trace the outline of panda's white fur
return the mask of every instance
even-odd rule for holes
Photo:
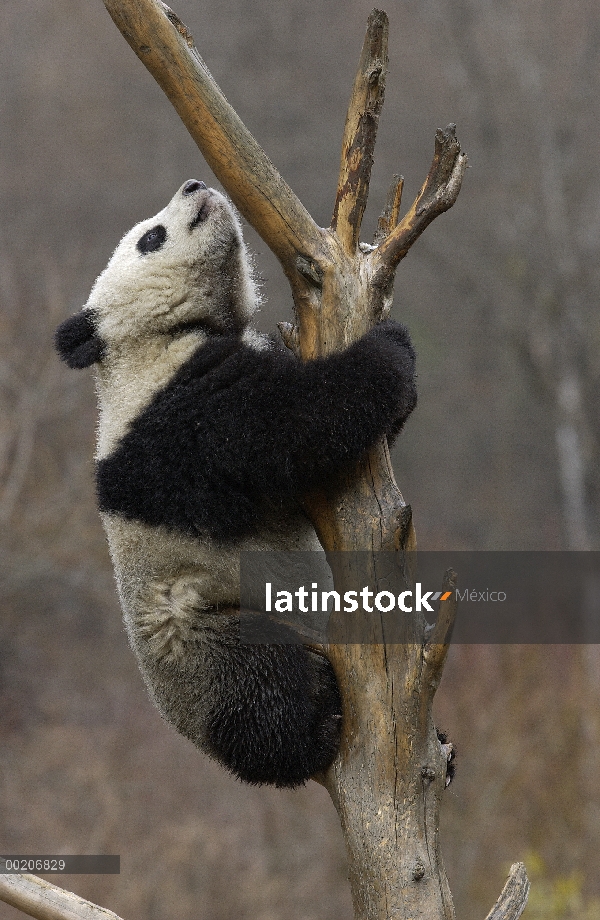
[[[244,780],[294,786],[328,765],[337,749],[342,708],[330,662],[279,632],[280,644],[242,646],[239,640],[239,561],[242,550],[319,551],[318,538],[301,508],[302,494],[331,478],[344,463],[357,459],[378,436],[396,434],[414,405],[414,354],[405,329],[392,322],[383,324],[343,354],[303,365],[248,327],[258,302],[251,264],[234,209],[222,195],[190,179],[160,213],[127,232],[94,285],[85,308],[60,326],[55,340],[60,354],[71,367],[95,365],[99,413],[96,461],[98,495],[128,633],[150,691],[163,715],[188,737]],[[328,572],[324,560],[313,580]]]
[[[129,423],[208,336],[202,329],[192,330],[191,334],[165,339],[172,327],[188,322],[205,320],[226,330],[243,328],[247,342],[255,347],[265,347],[266,342],[247,326],[257,307],[259,299],[252,273],[252,263],[243,240],[238,218],[227,200],[217,193],[200,188],[185,196],[178,192],[167,206],[154,217],[139,223],[122,238],[107,266],[95,282],[85,308],[96,311],[98,336],[111,345],[107,360],[98,365],[97,381],[100,413],[97,458],[107,455],[125,431]],[[168,225],[169,232],[164,244],[151,258],[143,258],[136,246],[141,237],[157,225]],[[189,226],[201,207],[207,208],[207,217],[190,233]]]
[[[210,335],[200,327],[174,337],[166,337],[173,326],[204,320],[211,326],[221,324],[226,331],[239,326],[243,342],[258,350],[269,347],[268,341],[247,325],[260,302],[238,217],[226,198],[212,191],[201,189],[184,197],[180,192],[154,217],[139,223],[123,237],[104,271],[96,280],[85,308],[96,311],[98,336],[111,345],[105,360],[97,365],[96,381],[99,407],[96,461],[110,454],[130,424]],[[225,547],[206,536],[201,540],[124,519],[117,515],[102,513],[129,635],[135,645],[140,620],[144,638],[163,655],[179,654],[196,609],[239,605],[239,563],[241,551],[318,551],[322,548],[304,514],[296,512],[279,526],[276,533],[254,534],[233,547]],[[142,259],[135,244],[156,225],[166,225],[170,231],[158,258]],[[190,234],[188,226],[203,206],[210,215]]]

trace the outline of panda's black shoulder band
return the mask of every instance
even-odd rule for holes
[[[94,311],[90,309],[84,309],[65,320],[57,329],[54,336],[54,344],[61,359],[70,367],[74,369],[80,369],[88,367],[101,360],[105,353],[106,348],[105,344],[97,332],[96,316]]]

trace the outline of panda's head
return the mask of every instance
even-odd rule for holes
[[[258,298],[251,270],[251,261],[243,241],[239,221],[231,205],[224,196],[197,180],[188,180],[179,190],[167,206],[154,217],[139,223],[123,237],[105,269],[97,279],[85,307],[60,325],[54,338],[60,355],[70,367],[81,368],[110,359],[111,355],[125,352],[145,340],[172,336],[196,327],[213,333],[232,334],[243,332],[256,308]]]

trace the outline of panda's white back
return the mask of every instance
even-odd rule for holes
[[[207,538],[190,537],[166,528],[150,526],[112,514],[100,513],[107,538],[128,634],[135,646],[136,623],[155,612],[156,629],[161,628],[161,619],[168,606],[164,599],[185,598],[179,605],[177,613],[181,628],[185,629],[185,618],[194,617],[199,609],[238,607],[240,603],[240,559],[243,552],[320,552],[323,556],[320,585],[329,587],[330,571],[312,525],[298,509],[279,514],[263,532],[243,539],[239,544],[227,545]],[[259,610],[262,598],[256,596],[256,606]],[[316,577],[313,565],[312,577]]]
[[[200,191],[201,199],[210,193],[211,212],[191,236],[187,230],[194,208],[194,196],[178,193],[164,210],[128,231],[92,289],[87,308],[94,311],[99,336],[108,343],[108,354],[96,366],[96,385],[99,409],[96,462],[111,456],[139,417],[198,349],[210,342],[211,328],[223,323],[225,330],[232,318],[226,312],[234,307],[233,328],[240,329],[240,342],[259,351],[269,347],[268,340],[246,325],[256,308],[258,298],[247,253],[236,216],[228,202],[217,193]],[[240,554],[246,550],[317,551],[321,549],[311,524],[297,507],[286,506],[271,513],[259,531],[235,543],[218,542],[207,535],[190,535],[169,527],[150,525],[113,513],[100,513],[107,536],[128,632],[135,646],[139,622],[160,630],[163,618],[168,620],[177,646],[175,623],[181,631],[199,609],[235,607],[240,603]],[[138,241],[158,226],[165,226],[167,238],[163,247],[147,255],[139,253]],[[174,335],[166,334],[188,320],[199,324]]]

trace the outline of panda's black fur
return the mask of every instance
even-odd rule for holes
[[[97,486],[100,509],[153,525],[163,525],[193,535],[207,534],[218,541],[236,541],[258,527],[265,503],[301,498],[303,493],[326,480],[346,462],[359,458],[380,435],[395,436],[414,404],[414,354],[404,327],[388,321],[343,353],[306,363],[278,350],[257,351],[233,336],[212,336],[188,360],[131,425],[116,450],[97,464]]]
[[[82,311],[69,319],[58,328],[55,334],[55,344],[60,355],[71,369],[83,369],[101,360],[105,352],[105,345],[96,333],[96,327],[93,310]]]
[[[96,366],[100,415],[96,473],[98,500],[107,534],[129,636],[150,692],[163,715],[183,734],[245,781],[295,787],[329,766],[338,748],[342,709],[335,677],[328,659],[294,640],[287,627],[274,627],[271,645],[239,643],[239,554],[243,549],[292,550],[319,549],[313,528],[300,510],[301,498],[313,487],[326,485],[343,466],[356,460],[381,436],[395,437],[416,403],[414,353],[405,327],[386,320],[342,353],[304,363],[253,333],[248,326],[257,301],[248,258],[235,212],[223,196],[190,179],[160,214],[129,231],[94,286],[86,307],[56,330],[56,347],[70,367]]]

